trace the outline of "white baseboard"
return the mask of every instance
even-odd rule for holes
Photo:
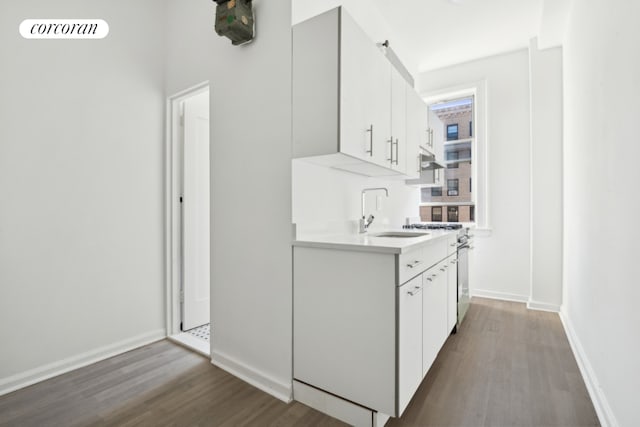
[[[533,310],[545,311],[559,313],[560,311],[560,305],[546,303],[530,300],[527,303],[527,308]]]
[[[74,370],[103,360],[151,343],[166,338],[166,331],[163,329],[159,329],[124,340],[77,355],[36,368],[4,378],[0,379],[0,396],[11,392]]]
[[[618,427],[618,424],[602,388],[600,386],[594,371],[581,343],[575,331],[569,318],[561,310],[559,314],[567,337],[585,383],[590,397],[592,401],[602,427]]]
[[[493,299],[518,302],[528,302],[530,296],[524,295],[513,294],[479,289],[475,289],[471,291],[471,296]]]
[[[251,385],[269,394],[286,403],[292,402],[292,383],[285,383],[275,379],[269,375],[259,371],[243,363],[237,361],[222,353],[217,351],[213,351],[211,363],[246,382]]]

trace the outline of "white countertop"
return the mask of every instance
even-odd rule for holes
[[[397,254],[408,252],[420,246],[452,234],[457,234],[460,230],[381,230],[379,231],[373,231],[362,234],[345,234],[323,235],[304,237],[297,239],[293,241],[292,246],[361,251],[382,253]],[[424,232],[425,236],[415,237],[376,237],[381,232]]]

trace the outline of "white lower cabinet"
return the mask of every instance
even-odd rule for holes
[[[422,276],[418,276],[398,288],[398,303],[399,311],[398,338],[399,361],[398,365],[399,375],[398,380],[400,413],[403,412],[423,379],[422,370],[422,343],[423,339],[422,324],[423,307],[422,292],[423,285]]]
[[[394,254],[300,246],[294,246],[294,289],[293,312],[294,382],[299,387],[294,393],[295,399],[349,423],[359,425],[373,425],[359,420],[385,420],[386,416],[401,417],[451,331],[450,324],[453,315],[451,293],[456,280],[449,272],[455,272],[455,265],[451,264],[453,248],[448,248],[447,238],[433,240],[409,252]]]
[[[457,293],[458,295],[457,286],[457,255],[453,255],[446,259],[445,267],[447,268],[447,277],[448,281],[447,288],[447,329],[449,334],[457,324]]]
[[[423,305],[422,320],[422,375],[426,375],[448,335],[447,326],[447,318],[448,314],[447,303],[447,288],[448,280],[444,262],[442,262],[423,273],[422,277],[423,281],[423,292],[422,301]]]

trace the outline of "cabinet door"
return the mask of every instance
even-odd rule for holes
[[[420,178],[420,159],[421,145],[427,148],[428,136],[428,111],[426,105],[421,98],[413,89],[409,87],[406,93],[406,157],[406,175],[415,178]]]
[[[383,166],[389,167],[386,148],[390,133],[391,99],[391,65],[377,47],[358,26],[348,14],[343,13],[341,23],[340,84],[340,151],[351,156]]]
[[[402,76],[395,68],[391,67],[391,132],[388,147],[388,160],[391,168],[402,173],[406,172],[406,148],[407,144],[406,137],[406,93],[409,86]]]
[[[444,123],[430,107],[429,110],[429,128],[432,133],[431,138],[431,145],[437,162],[444,162],[444,143],[446,138],[446,134],[445,127]]]
[[[447,330],[449,334],[456,325],[457,321],[457,263],[457,255],[447,258],[445,266],[447,270],[447,282],[448,280],[447,289]]]
[[[434,361],[447,336],[447,276],[443,271],[443,263],[440,263],[423,273],[423,315],[422,336],[423,348],[422,375],[426,375]]]
[[[398,288],[399,314],[398,335],[398,353],[399,357],[398,366],[399,416],[402,414],[421,382],[423,377],[422,370],[422,276],[418,276]]]

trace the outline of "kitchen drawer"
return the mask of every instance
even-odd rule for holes
[[[398,268],[399,276],[398,286],[406,282],[421,273],[429,267],[426,263],[423,252],[423,247],[418,248],[418,249],[399,255],[398,260],[399,264]]]
[[[410,252],[399,255],[398,260],[398,285],[401,285],[439,262],[447,256],[448,250],[448,239],[441,238],[430,242],[425,245]]]

